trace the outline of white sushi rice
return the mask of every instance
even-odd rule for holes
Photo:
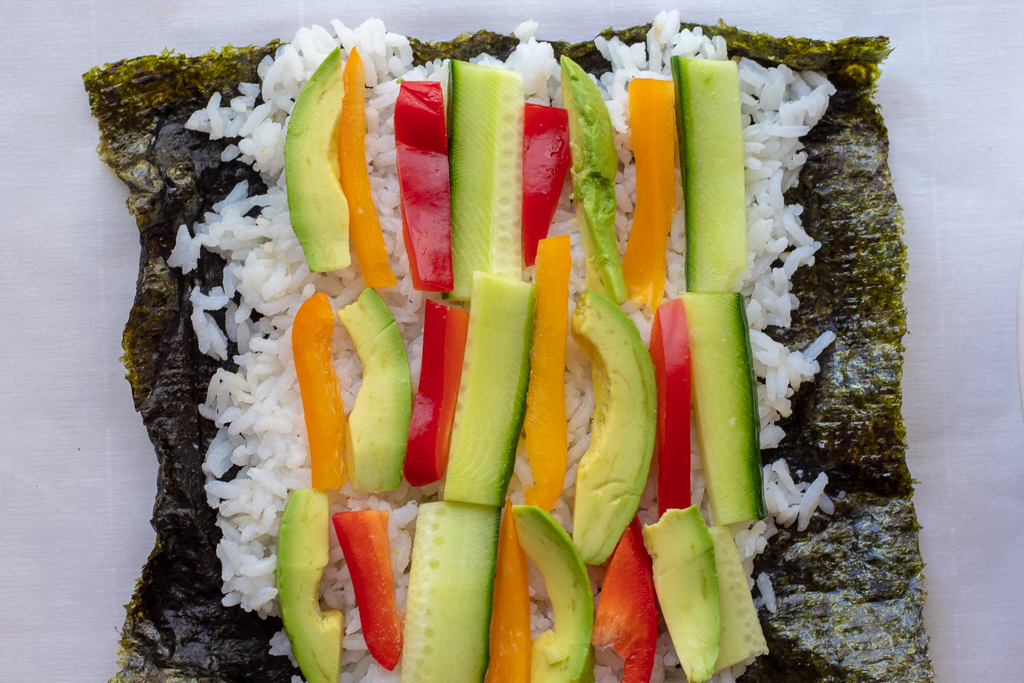
[[[289,491],[310,485],[309,458],[301,403],[291,351],[290,326],[301,303],[315,292],[326,292],[335,310],[354,301],[364,286],[357,266],[335,273],[311,274],[290,224],[283,168],[287,120],[302,87],[329,53],[340,45],[345,57],[356,45],[366,65],[366,149],[374,200],[398,286],[380,291],[393,312],[407,346],[414,384],[418,382],[422,341],[422,309],[426,295],[413,289],[401,231],[393,117],[400,79],[446,81],[447,65],[438,60],[415,68],[409,40],[372,19],[353,29],[335,20],[330,31],[317,25],[304,29],[259,65],[260,83],[240,83],[239,95],[226,103],[218,93],[189,119],[188,128],[235,141],[224,149],[222,160],[239,159],[259,171],[268,191],[253,197],[244,181],[192,227],[181,225],[168,264],[188,273],[195,269],[202,247],[226,259],[222,286],[192,293],[193,324],[201,352],[226,361],[229,340],[237,344],[236,371],[218,370],[199,411],[219,427],[204,464],[209,504],[218,510],[224,602],[264,616],[277,614],[274,547],[278,524]],[[749,267],[735,287],[747,297],[764,450],[776,447],[785,434],[775,421],[790,414],[791,395],[818,372],[817,356],[836,336],[826,331],[804,351],[789,349],[763,331],[770,327],[787,327],[799,303],[789,290],[797,268],[813,263],[818,244],[803,231],[800,205],[786,205],[782,193],[795,185],[806,157],[799,139],[822,117],[834,89],[822,74],[764,67],[742,58],[739,62],[746,174]],[[635,77],[669,78],[671,55],[727,60],[725,39],[681,28],[677,10],[657,15],[645,43],[626,46],[617,39],[594,41],[613,69],[596,79],[611,113],[618,157],[616,229],[620,252],[624,252],[636,199],[636,173],[630,145],[627,85]],[[765,467],[765,494],[770,517],[734,532],[745,568],[751,575],[754,560],[781,525],[805,529],[816,508],[831,514],[824,473],[810,483],[794,481],[783,459]],[[404,482],[397,491],[373,495],[357,493],[348,484],[331,496],[331,510],[375,508],[391,510],[389,532],[399,608],[404,610],[416,513],[420,503],[436,498],[437,485],[416,489]],[[378,667],[366,650],[347,566],[332,534],[329,564],[321,584],[323,606],[343,610],[346,620],[341,683],[398,681],[401,674]],[[589,445],[594,398],[587,358],[568,336],[565,379],[569,454],[564,489],[552,513],[570,531],[575,466]],[[559,68],[551,45],[534,39],[537,23],[529,20],[514,31],[521,42],[505,62],[483,54],[471,61],[522,72],[529,102],[560,105]],[[570,235],[573,259],[570,314],[584,285],[583,253],[567,183],[549,233]],[[343,399],[350,410],[361,382],[361,367],[348,334],[338,325],[333,340]],[[674,221],[669,240],[666,296],[674,297],[685,289],[685,226],[681,210]],[[554,614],[540,575],[531,564],[531,610],[534,635],[551,627]],[[652,682],[685,680],[667,632],[660,633]],[[609,649],[597,652],[597,683],[620,680],[623,662]],[[523,484],[532,482],[528,457],[521,445],[510,490],[511,499],[521,503]],[[623,307],[648,342],[654,313],[649,308],[628,301]],[[691,493],[711,521],[695,439]],[[657,514],[653,471],[639,506],[641,521],[652,523]],[[767,574],[757,577],[758,604],[774,612],[775,600]],[[282,631],[269,643],[272,654],[292,654]],[[742,664],[715,675],[718,683],[733,681],[746,667]],[[226,308],[226,326],[221,330],[210,313]],[[596,593],[604,569],[590,568]]]

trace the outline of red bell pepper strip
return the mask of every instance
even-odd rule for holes
[[[418,389],[413,408],[404,469],[405,478],[414,486],[423,486],[440,480],[446,465],[450,438],[460,381],[469,320],[468,312],[427,300],[426,305],[421,369]]]
[[[421,291],[451,291],[454,285],[452,265],[448,149],[441,83],[403,81],[397,98],[394,120],[403,232],[414,288]]]
[[[664,302],[657,308],[651,333],[650,350],[655,370],[658,393],[657,432],[658,492],[659,516],[669,509],[685,509],[691,505],[690,468],[691,362],[688,329],[683,299],[676,299]]]
[[[351,575],[363,634],[368,650],[375,660],[389,671],[393,670],[399,661],[403,645],[403,626],[402,617],[396,606],[388,531],[389,512],[385,510],[360,510],[340,512],[333,515],[332,521]]]
[[[639,519],[635,516],[624,532],[610,559],[600,594],[591,641],[595,647],[612,646],[617,654],[625,659],[622,683],[646,683],[651,677],[657,640],[658,621],[653,580],[652,561],[644,545]]]
[[[568,112],[562,108],[529,104],[525,104],[524,128],[523,185],[522,226],[524,264],[533,267],[536,258],[538,242],[546,237],[565,182],[565,178],[571,162],[568,134]]]

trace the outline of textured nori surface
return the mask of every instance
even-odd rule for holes
[[[808,156],[799,184],[786,198],[804,205],[804,226],[822,245],[814,265],[800,270],[794,289],[802,304],[784,338],[804,345],[827,328],[839,338],[822,356],[818,382],[800,388],[781,448],[765,454],[769,462],[782,455],[807,477],[823,469],[830,477],[830,492],[846,491],[832,518],[816,515],[807,531],[782,530],[756,565],[771,576],[778,601],[777,613],[759,612],[772,654],[759,659],[745,679],[760,681],[928,681],[933,677],[922,618],[924,587],[901,413],[902,336],[906,333],[902,298],[906,269],[901,216],[886,163],[887,133],[870,95],[880,63],[890,51],[886,38],[855,38],[832,43],[795,38],[778,39],[721,25],[704,29],[726,37],[731,52],[771,64],[823,70],[838,88],[826,115],[806,139]],[[214,552],[220,535],[214,510],[207,505],[201,462],[215,429],[196,412],[217,363],[196,350],[188,296],[192,287],[218,285],[223,262],[205,252],[196,274],[185,276],[165,265],[178,225],[191,223],[245,177],[252,193],[264,190],[258,175],[243,163],[219,161],[225,143],[185,130],[182,123],[216,91],[233,97],[238,82],[256,82],[256,65],[277,46],[229,48],[191,59],[171,53],[119,62],[85,74],[85,85],[101,130],[100,156],[132,190],[127,206],[138,220],[142,246],[137,294],[124,335],[125,362],[135,401],[153,441],[160,467],[153,523],[158,540],[129,605],[122,637],[122,668],[115,681],[288,681],[296,671],[285,658],[269,656],[267,642],[281,624],[220,604],[220,563]],[[484,51],[504,57],[518,42],[509,37],[481,31],[443,44],[412,41],[417,62],[444,57],[468,58]],[[559,43],[554,47],[596,74],[610,67],[591,43]],[[648,27],[638,27],[613,33],[629,43],[643,40]]]

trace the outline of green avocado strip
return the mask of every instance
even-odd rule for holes
[[[395,490],[400,486],[412,411],[412,387],[407,354],[399,328],[387,304],[373,288],[366,288],[355,302],[338,311],[337,316],[350,334],[363,367],[363,381],[348,419],[344,457],[348,472],[349,482],[356,491],[375,492]]]
[[[902,338],[906,331],[903,291],[907,269],[901,215],[887,165],[888,138],[871,93],[881,64],[891,49],[887,38],[853,38],[832,42],[766,36],[722,25],[701,28],[726,39],[731,55],[756,59],[763,64],[822,70],[837,88],[825,117],[804,140],[808,157],[799,184],[786,199],[803,205],[804,228],[823,245],[813,266],[801,269],[792,292],[802,301],[792,327],[779,338],[802,348],[827,328],[838,334],[837,342],[822,354],[819,380],[798,392],[783,444],[764,459],[786,458],[792,469],[826,471],[831,491],[847,492],[830,518],[815,516],[808,531],[781,530],[754,568],[770,575],[778,603],[777,612],[758,611],[769,650],[746,674],[746,681],[775,682],[933,680],[922,616],[925,592],[901,411]],[[283,681],[299,673],[286,658],[268,654],[268,642],[282,622],[221,605],[221,564],[214,551],[221,534],[204,492],[203,458],[216,429],[195,411],[220,363],[196,351],[188,294],[195,285],[207,290],[221,283],[223,260],[204,251],[197,271],[185,276],[165,265],[179,225],[192,223],[243,179],[253,194],[266,191],[259,174],[240,162],[219,161],[227,140],[212,141],[183,127],[193,110],[205,106],[213,92],[235,97],[239,82],[258,82],[257,65],[279,45],[266,46],[230,48],[195,57],[171,53],[125,60],[88,71],[83,82],[100,130],[99,156],[129,187],[128,207],[138,222],[142,252],[136,296],[123,337],[124,362],[136,405],[150,434],[160,466],[153,524],[158,538],[127,609],[116,681],[140,683],[172,678],[210,683]],[[519,40],[482,31],[439,44],[411,40],[416,63],[442,57],[469,59],[485,51],[505,59]],[[556,58],[565,54],[590,73],[606,72],[610,66],[590,42],[554,42]],[[650,25],[601,33],[631,44],[644,41]]]
[[[615,233],[616,200],[614,188],[618,162],[613,140],[614,131],[608,109],[598,88],[587,73],[567,56],[563,55],[561,62],[561,91],[564,105],[569,115],[569,135],[572,164],[570,170],[574,188],[574,203],[586,261],[586,287],[604,295],[619,306],[626,300],[626,288]]]

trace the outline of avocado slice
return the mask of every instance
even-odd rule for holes
[[[617,305],[596,291],[586,290],[581,296],[571,321],[571,334],[592,363],[592,376],[596,402],[590,446],[578,465],[575,492],[573,540],[587,564],[600,565],[610,556],[623,532],[636,512],[648,475],[656,437],[657,390],[653,363],[635,325]]]
[[[645,544],[652,557],[655,591],[672,640],[689,682],[698,683],[712,677],[718,657],[721,627],[718,577],[713,540],[696,506],[684,509],[668,509],[658,522],[643,529]]]
[[[319,585],[323,570],[329,560],[328,542],[329,506],[327,493],[313,489],[297,489],[290,494],[278,530],[276,552],[277,557],[276,574],[277,598],[282,620],[295,657],[306,680],[310,683],[337,683],[339,676],[342,641],[342,613],[336,610],[321,612],[319,601]]]
[[[548,630],[533,640],[531,656],[532,666],[531,683],[593,683],[594,656],[591,641],[594,619],[594,605],[592,589],[586,567],[576,548],[561,524],[549,513],[533,505],[516,505],[512,508],[520,545],[538,567],[543,575],[547,592],[552,601],[555,617],[554,630]]]
[[[323,272],[350,267],[348,204],[340,183],[340,166],[338,154],[338,142],[344,89],[342,76],[343,70],[340,49],[335,49],[323,62],[300,93],[288,122],[285,151],[285,169],[289,210],[293,229],[302,246],[310,271]]]
[[[569,135],[572,164],[570,171],[573,182],[576,211],[586,259],[586,288],[602,293],[618,305],[626,300],[626,289],[615,234],[616,197],[614,191],[618,160],[613,141],[613,130],[608,110],[599,89],[588,74],[570,58],[563,55],[561,59],[561,91],[563,103],[569,114]]]
[[[363,367],[363,379],[348,421],[346,436],[345,458],[351,484],[357,491],[376,492],[396,489],[400,486],[412,411],[412,386],[408,360],[402,336],[386,303],[374,289],[366,288],[356,302],[338,311],[338,317],[350,334]]]

